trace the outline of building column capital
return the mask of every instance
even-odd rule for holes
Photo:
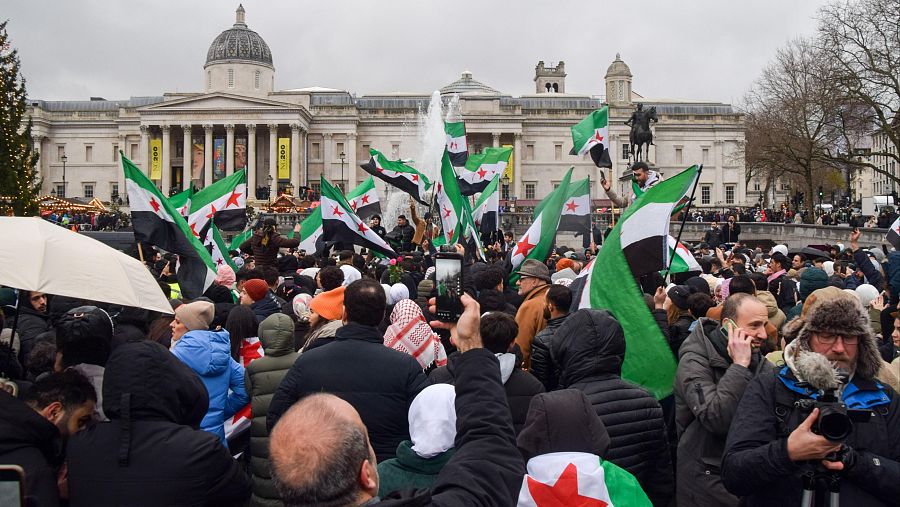
[[[246,124],[246,127],[249,133],[251,134],[255,133],[256,128],[256,124]]]
[[[190,132],[192,129],[192,124],[182,124],[181,127],[184,132]]]
[[[213,129],[213,125],[211,124],[203,124],[203,128],[205,132],[209,132],[211,133]]]
[[[140,125],[140,127],[139,127],[142,134],[149,134],[150,128],[150,126],[148,125]]]
[[[127,138],[127,135],[125,134],[120,134],[122,133],[118,134],[118,140],[121,142],[125,142]],[[120,148],[124,151],[124,147]]]
[[[515,141],[521,141],[523,136],[524,135],[520,132],[516,132],[515,134],[514,132],[514,137]]]
[[[333,135],[332,133],[323,133],[323,138],[327,140],[332,139]]]
[[[163,133],[169,133],[171,127],[167,124],[164,124],[160,125],[160,129],[161,129]]]
[[[279,127],[279,125],[274,123],[271,123],[267,125],[267,126],[270,131],[277,131]]]
[[[297,132],[298,134],[301,129],[301,125],[298,123],[293,123],[289,125],[292,132],[293,133]]]
[[[347,134],[348,139],[351,140],[356,140],[357,138],[357,133],[353,132],[351,132]]]
[[[501,133],[499,132],[493,132],[492,135],[493,139],[498,139],[501,137]]]
[[[225,124],[224,127],[226,131],[232,131],[235,129],[235,125],[233,124]]]

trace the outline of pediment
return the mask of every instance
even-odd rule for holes
[[[259,110],[274,110],[283,111],[287,109],[302,109],[301,105],[271,100],[263,98],[222,93],[211,93],[196,96],[186,97],[154,104],[140,109],[138,111],[155,112],[170,112],[207,110],[220,111],[233,109],[238,110],[254,109]]]

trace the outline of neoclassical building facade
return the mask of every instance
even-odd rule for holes
[[[248,171],[248,188],[295,192],[305,186],[316,189],[320,175],[349,189],[367,177],[359,167],[372,147],[393,158],[416,158],[420,148],[416,121],[431,99],[431,92],[353,95],[343,90],[314,87],[276,89],[274,55],[262,37],[246,24],[244,8],[238,7],[235,24],[213,39],[203,70],[202,92],[113,100],[94,97],[86,101],[30,101],[34,147],[41,152],[39,168],[45,193],[108,200],[124,195],[124,183],[118,155],[119,149],[144,170],[165,193],[174,193],[192,184],[201,187],[245,167]],[[566,64],[546,65],[540,61],[535,68],[535,94],[511,96],[476,80],[469,71],[439,90],[445,102],[458,95],[460,112],[466,125],[470,151],[476,152],[487,146],[514,146],[511,180],[502,192],[523,205],[542,199],[561,179],[566,169],[575,165],[574,179],[591,176],[593,198],[606,199],[590,158],[568,155],[572,145],[569,127],[603,104],[610,106],[610,135],[614,174],[622,191],[629,185],[628,119],[637,102],[656,107],[659,116],[649,160],[665,177],[695,163],[705,164],[696,201],[703,207],[728,207],[755,204],[755,195],[748,199],[742,154],[744,131],[742,115],[725,103],[643,97],[632,89],[632,73],[617,54],[596,93],[576,94],[565,88]],[[265,192],[251,192],[251,197],[265,198]]]

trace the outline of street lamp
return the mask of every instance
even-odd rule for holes
[[[272,178],[271,174],[268,174],[266,178],[267,184],[267,194],[268,200],[271,204],[271,190],[273,178]]]
[[[66,197],[66,169],[67,157],[64,153],[60,159],[62,161],[63,165],[63,172],[62,176],[63,182],[63,186],[62,193],[61,197],[64,198]]]
[[[341,187],[342,191],[346,191],[344,187],[345,187],[344,180],[344,168],[346,154],[343,151],[339,154],[339,157],[341,161]]]
[[[502,183],[504,187],[503,198],[505,200],[509,200],[509,191],[510,179],[508,173],[504,172],[503,176],[502,177]]]

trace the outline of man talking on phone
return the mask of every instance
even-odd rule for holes
[[[737,292],[726,299],[722,309],[722,322],[703,317],[680,348],[679,359],[674,386],[676,410],[676,424],[679,440],[677,452],[676,488],[678,505],[707,506],[737,506],[740,500],[727,491],[721,482],[720,469],[727,433],[744,391],[755,375],[773,375],[773,367],[760,354],[759,349],[767,337],[766,328],[768,313],[766,305],[751,294]]]

